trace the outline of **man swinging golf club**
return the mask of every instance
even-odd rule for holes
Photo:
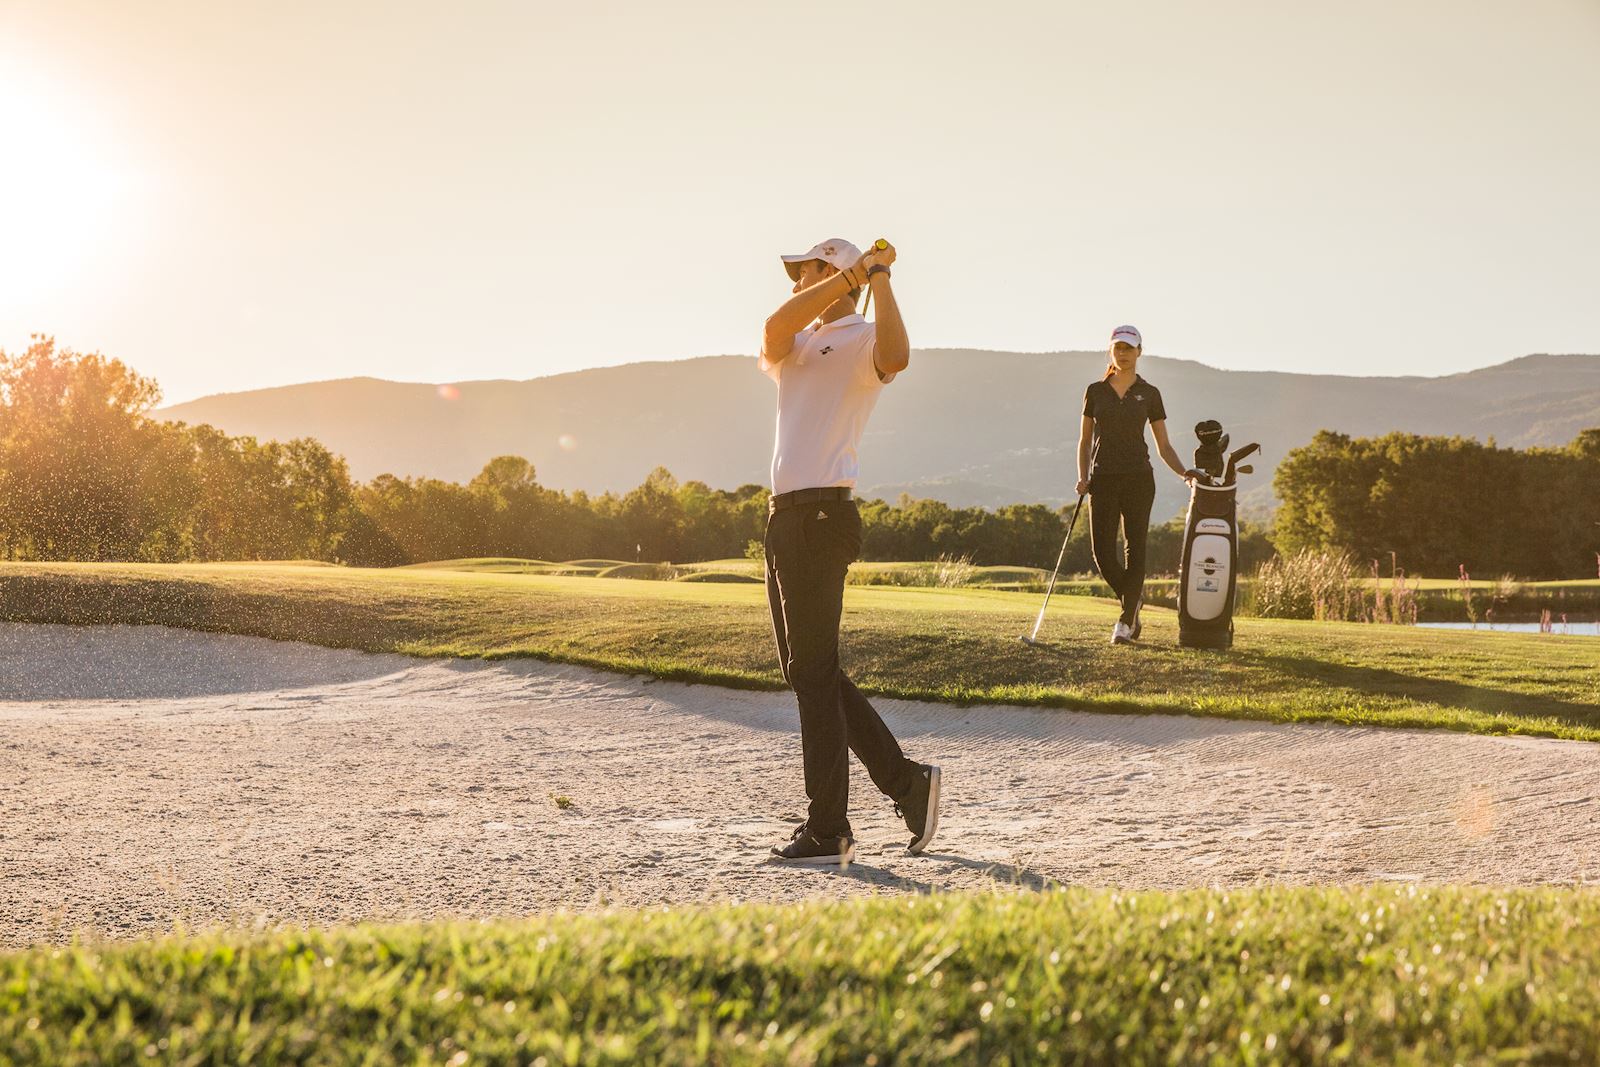
[[[777,431],[771,470],[773,492],[765,538],[765,576],[777,650],[784,677],[797,695],[809,816],[772,855],[779,862],[816,865],[845,864],[853,857],[854,841],[848,816],[849,750],[856,753],[879,790],[892,799],[912,836],[907,849],[915,855],[929,846],[938,826],[940,768],[909,761],[881,717],[840,668],[838,641],[846,570],[862,549],[862,522],[852,495],[858,472],[857,450],[865,425],[884,386],[909,365],[909,342],[889,280],[896,250],[880,239],[864,257],[850,242],[830,239],[801,254],[781,257],[793,284],[793,294],[765,323],[759,366],[778,386]],[[856,313],[858,297],[869,286],[878,308],[876,324]]]

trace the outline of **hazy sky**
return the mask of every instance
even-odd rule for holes
[[[763,317],[788,293],[776,256],[830,236],[893,239],[902,253],[894,276],[915,345],[1032,350],[1101,347],[1114,324],[1139,324],[1150,351],[1235,368],[1441,375],[1538,351],[1600,353],[1600,1],[1423,0],[963,3],[883,0],[853,5],[760,2],[602,3],[100,3],[0,0],[0,348],[21,349],[32,331],[121,358],[161,382],[170,401],[216,391],[360,374],[428,381],[531,376],[633,360],[754,351]]]

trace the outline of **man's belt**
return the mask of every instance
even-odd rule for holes
[[[774,512],[794,506],[822,502],[849,501],[853,499],[853,490],[847,486],[803,489],[775,495],[770,498],[769,512]]]

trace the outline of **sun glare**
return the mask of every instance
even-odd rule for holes
[[[63,103],[53,103],[38,84],[0,75],[0,142],[7,162],[0,169],[0,239],[4,245],[0,261],[0,305],[49,296],[72,283],[85,263],[103,255],[119,234],[119,212],[130,186],[130,172],[114,163],[112,148],[94,128]]]

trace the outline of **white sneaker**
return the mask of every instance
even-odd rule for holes
[[[1119,620],[1114,627],[1112,635],[1111,643],[1115,645],[1129,644],[1133,643],[1132,628]]]

